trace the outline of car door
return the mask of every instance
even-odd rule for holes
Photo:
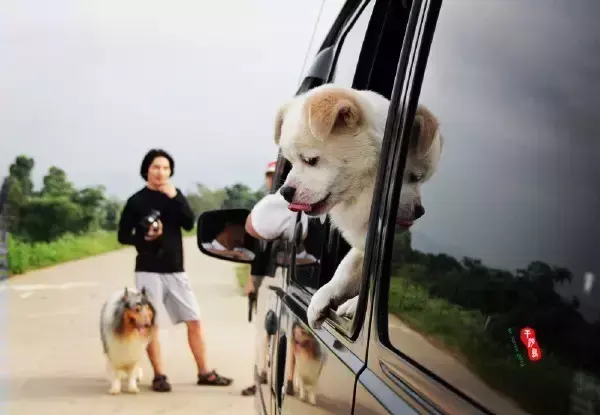
[[[307,326],[306,311],[311,297],[317,289],[329,281],[342,258],[349,251],[349,246],[336,230],[331,227],[327,219],[316,218],[310,221],[309,236],[314,240],[303,247],[315,257],[316,261],[313,265],[299,264],[296,256],[299,246],[294,246],[294,267],[290,270],[281,298],[277,339],[274,343],[275,387],[275,404],[280,413],[291,414],[350,414],[354,412],[368,415],[366,408],[355,408],[354,395],[356,379],[365,364],[367,339],[368,315],[366,307],[361,306],[355,318],[351,321],[337,318],[332,314],[323,327],[313,331]],[[390,98],[400,52],[409,10],[400,2],[380,0],[358,2],[345,10],[345,24],[340,24],[338,36],[329,36],[331,44],[324,44],[305,80],[312,88],[326,81],[359,89],[371,89]],[[293,380],[300,377],[312,379],[314,396],[308,390],[304,395],[298,381],[295,387]],[[327,77],[317,73],[317,69],[327,68]],[[363,289],[363,299],[368,293]]]
[[[407,121],[418,105],[426,105],[437,117],[444,144],[436,173],[420,189],[425,213],[408,232],[395,232],[388,214],[397,208],[406,156],[404,140],[400,140],[388,182],[389,202],[379,213],[384,229],[379,235],[378,270],[367,366],[359,379],[355,400],[381,414],[395,413],[500,414],[600,414],[600,367],[597,352],[600,346],[600,291],[596,283],[600,267],[596,248],[600,245],[599,198],[600,168],[597,162],[600,110],[596,102],[599,91],[600,60],[596,52],[600,34],[595,17],[600,10],[597,2],[581,1],[576,10],[563,3],[545,3],[541,10],[534,1],[510,2],[467,0],[458,2],[414,1],[420,15],[411,54],[415,55],[414,80],[405,85]]]

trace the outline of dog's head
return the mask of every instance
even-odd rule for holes
[[[376,174],[388,105],[388,101],[384,97],[369,91],[362,91],[330,85],[323,85],[293,99],[278,109],[275,128],[275,141],[280,147],[285,158],[291,162],[292,168],[280,192],[290,204],[290,208],[297,208],[312,216],[320,216],[327,212],[338,203],[347,201],[359,190],[371,185]]]
[[[318,342],[313,335],[302,327],[298,322],[293,325],[293,342],[296,349],[302,350],[313,358],[320,358],[320,350]]]
[[[139,292],[125,288],[121,300],[122,317],[121,326],[123,332],[126,333],[138,332],[141,336],[146,336],[150,334],[155,325],[155,309],[146,291],[145,286]]]
[[[409,152],[406,162],[396,222],[397,226],[408,228],[425,213],[425,209],[421,202],[420,186],[430,179],[437,169],[442,149],[443,137],[440,133],[438,120],[432,112],[421,104],[417,109],[411,133]]]

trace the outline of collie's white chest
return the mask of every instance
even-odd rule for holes
[[[132,336],[127,339],[119,339],[113,336],[109,336],[107,344],[107,350],[108,358],[116,368],[126,368],[138,363],[143,357],[149,342],[149,340],[138,336]]]
[[[317,358],[309,358],[306,353],[302,352],[296,354],[296,358],[297,362],[296,367],[297,376],[301,378],[304,384],[310,385],[314,385],[317,383],[320,373],[322,365],[321,359]]]

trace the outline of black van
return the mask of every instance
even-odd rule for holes
[[[410,414],[414,413],[473,414],[600,414],[600,287],[594,280],[600,276],[600,30],[600,3],[596,0],[559,1],[545,0],[375,0],[339,2],[339,14],[322,39],[317,39],[319,47],[297,93],[331,82],[379,92],[391,100],[372,210],[358,311],[352,320],[338,318],[333,311],[319,330],[308,328],[305,313],[313,292],[329,280],[349,246],[327,220],[310,219],[306,248],[316,260],[296,262],[297,240],[254,245],[255,262],[267,255],[267,274],[258,300],[271,311],[254,320],[262,333],[271,334],[266,348],[256,351],[256,405],[258,414]],[[397,233],[389,214],[397,208],[410,128],[418,103],[423,103],[438,116],[445,141],[438,172],[421,190],[426,212],[408,232]],[[242,223],[247,211],[212,211],[199,218],[199,242],[211,239],[202,226],[228,219]],[[273,191],[283,183],[291,165],[280,156]],[[250,259],[221,258],[227,261],[251,263]]]

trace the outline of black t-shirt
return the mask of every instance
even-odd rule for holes
[[[181,228],[188,230],[193,229],[195,217],[187,201],[179,189],[175,197],[171,199],[164,193],[145,187],[133,195],[128,199],[121,215],[118,233],[118,239],[120,243],[136,246],[137,253],[135,271],[163,273],[184,272],[183,258],[182,235]],[[145,232],[139,222],[154,209],[160,211],[160,219],[163,225],[163,232],[160,238],[153,241],[144,240]]]

